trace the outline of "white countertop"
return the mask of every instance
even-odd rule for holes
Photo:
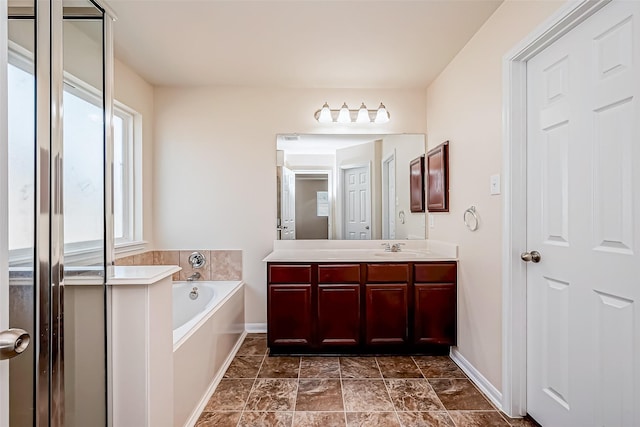
[[[457,260],[457,245],[449,243],[430,240],[417,241],[411,240],[374,240],[370,241],[316,240],[280,240],[274,242],[274,250],[262,261],[269,262],[378,262],[445,261]],[[399,243],[403,244],[399,252],[386,252],[382,245],[388,242],[389,244]]]
[[[109,268],[108,273],[107,285],[151,285],[181,270],[182,267],[170,265],[156,265],[154,266],[116,266]]]

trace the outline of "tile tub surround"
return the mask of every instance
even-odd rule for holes
[[[184,281],[192,274],[197,271],[202,275],[201,280],[219,280],[223,281],[242,280],[242,250],[202,250],[194,249],[192,250],[164,250],[148,251],[140,254],[132,255],[116,259],[115,265],[120,266],[143,265],[179,265],[183,269],[179,272],[174,274],[172,278],[175,282],[179,280]],[[205,257],[208,263],[202,268],[193,270],[188,260],[189,255],[195,251],[200,251]]]
[[[255,426],[314,427],[364,426],[381,427],[393,426],[482,427],[538,427],[532,419],[510,419],[494,408],[491,404],[448,356],[318,357],[277,357],[268,355],[265,334],[248,334],[220,383],[197,422],[196,427]]]

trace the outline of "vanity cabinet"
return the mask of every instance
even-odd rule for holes
[[[366,335],[366,343],[370,345],[403,345],[407,343],[409,338],[409,268],[409,264],[404,263],[400,264],[366,264],[366,282],[365,286],[366,300],[366,323],[365,327]]]
[[[457,279],[455,266],[450,263],[431,263],[427,264],[414,264],[414,344],[455,345],[456,329],[456,306],[457,298],[456,283]]]
[[[269,285],[267,298],[269,307],[276,308],[268,310],[269,340],[273,345],[306,347],[312,344],[313,331],[312,326],[312,296],[311,265],[280,265],[269,268]]]
[[[344,346],[356,346],[360,344],[361,303],[360,284],[360,264],[347,264],[339,265],[329,264],[327,265],[318,265],[317,306],[317,323],[318,345],[327,347]]]
[[[457,265],[455,261],[438,262],[318,263],[268,263],[268,344],[272,354],[316,353],[325,354],[402,353],[447,352],[450,345],[455,345],[456,327],[456,277]]]

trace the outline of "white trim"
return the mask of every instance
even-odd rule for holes
[[[527,163],[526,150],[526,130],[527,122],[526,99],[526,65],[527,61],[606,5],[612,0],[583,0],[579,2],[569,2],[551,17],[519,43],[503,57],[503,171],[504,177],[502,263],[503,302],[502,331],[502,401],[501,406],[506,414],[513,417],[523,416],[527,413],[526,404],[526,266],[520,259],[520,254],[527,249],[526,234],[526,213],[527,193],[526,170]]]
[[[394,174],[393,180],[394,192],[397,198],[396,190],[397,190],[396,184],[397,180],[396,163],[396,149],[394,148],[387,157],[381,160],[382,182],[381,190],[382,196],[381,212],[382,210],[382,239],[395,239],[397,227],[394,227],[393,236],[390,236],[389,223],[390,216],[394,218],[394,224],[397,219],[395,210],[392,212],[389,211],[389,200],[388,202],[389,194],[389,166],[392,162],[394,166],[393,168]]]
[[[247,333],[267,333],[267,323],[245,323],[245,329]]]
[[[450,351],[450,357],[479,389],[488,397],[498,410],[502,410],[502,404],[501,404],[503,397],[502,393],[488,380],[458,351],[457,347],[452,347]]]
[[[8,104],[7,96],[1,96],[0,101],[0,172],[0,209],[0,235],[8,237],[8,129]],[[0,241],[0,330],[8,329],[9,325],[9,286],[8,263],[8,239],[3,237]],[[7,82],[8,46],[7,42],[8,32],[7,0],[0,0],[0,44],[0,93],[7,94]],[[9,427],[9,362],[0,362],[0,427]]]
[[[224,363],[212,381],[207,391],[199,403],[191,414],[184,427],[194,427],[197,421],[217,387],[241,346],[248,332],[244,331],[226,359]]]

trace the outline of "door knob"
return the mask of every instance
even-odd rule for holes
[[[0,332],[0,360],[10,359],[17,356],[26,350],[30,342],[30,337],[28,333],[22,329],[12,328]]]
[[[371,228],[367,225],[366,227],[365,225],[365,229],[368,230]]]
[[[526,262],[530,262],[537,263],[541,260],[541,256],[539,252],[535,251],[530,251],[532,252],[525,252],[521,254],[521,259]]]

